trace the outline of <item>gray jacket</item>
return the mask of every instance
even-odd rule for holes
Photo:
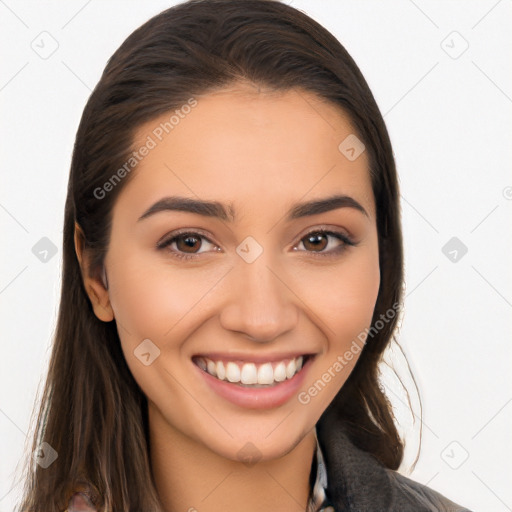
[[[451,501],[437,492],[396,472],[385,467],[372,455],[356,447],[341,429],[323,428],[317,423],[317,436],[323,455],[327,475],[326,504],[332,506],[335,512],[471,512],[470,510]],[[325,436],[328,430],[330,439]]]

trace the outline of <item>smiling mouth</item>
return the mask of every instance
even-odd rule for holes
[[[301,371],[305,363],[310,359],[314,357],[314,354],[305,354],[294,358],[290,358],[278,361],[259,363],[236,361],[231,361],[213,360],[205,356],[194,356],[192,360],[194,364],[213,377],[219,380],[231,383],[241,387],[256,388],[261,388],[272,387],[291,379]]]

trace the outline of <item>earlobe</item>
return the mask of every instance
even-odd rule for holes
[[[92,304],[94,312],[97,318],[105,322],[111,322],[114,318],[114,313],[110,303],[108,289],[108,283],[106,275],[105,268],[102,269],[102,278],[89,275],[89,259],[87,251],[84,248],[84,234],[79,224],[75,222],[74,242],[75,246],[75,250],[81,271],[82,278],[84,283],[84,287]]]
[[[109,322],[114,319],[114,315],[112,307],[110,303],[108,291],[99,280],[92,278],[86,278],[85,280],[86,286],[85,286],[92,304],[94,312],[98,319],[104,322]]]

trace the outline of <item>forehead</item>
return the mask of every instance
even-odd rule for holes
[[[355,131],[348,117],[341,109],[309,92],[299,89],[277,92],[259,91],[254,88],[235,86],[197,97],[183,106],[143,124],[136,132],[133,146],[134,152],[145,146],[150,148],[138,162],[133,172],[135,178],[125,187],[118,200],[130,205],[134,212],[166,195],[183,195],[221,201],[234,205],[234,214],[239,209],[248,212],[253,207],[261,214],[262,207],[274,215],[279,204],[285,206],[300,199],[309,200],[339,193],[356,196],[371,216],[375,214],[366,150],[355,159],[347,158],[344,141],[352,141]]]

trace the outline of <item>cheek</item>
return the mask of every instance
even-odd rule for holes
[[[318,283],[322,285],[323,293],[319,293],[311,304],[315,304],[315,311],[321,321],[315,322],[322,330],[327,339],[325,351],[317,363],[316,370],[304,392],[298,397],[301,404],[315,403],[318,411],[324,411],[342,388],[361,355],[366,334],[370,326],[380,285],[380,277],[378,251],[362,253],[330,275],[323,277]]]
[[[316,294],[307,298],[310,304],[315,305],[314,309],[323,321],[323,327],[327,337],[331,340],[331,344],[340,349],[348,344],[370,325],[380,285],[380,273],[377,247],[370,250],[360,252],[341,266],[336,271],[328,272],[320,276],[316,276],[315,283]]]
[[[150,265],[133,251],[130,256],[116,261],[109,274],[110,297],[123,353],[127,364],[133,376],[145,394],[156,401],[166,388],[172,387],[172,379],[163,369],[169,366],[166,360],[175,358],[180,346],[181,333],[187,313],[198,300],[196,296],[200,291],[191,286],[186,287],[186,278],[178,273],[166,272],[166,266]]]
[[[176,324],[190,312],[201,297],[207,290],[208,283],[196,280],[191,284],[190,276],[185,272],[177,272],[164,265],[150,264],[142,258],[130,257],[114,267],[109,278],[111,285],[111,302],[117,321],[125,327],[127,331],[135,336],[162,341],[170,336],[170,333]]]
[[[141,265],[132,264],[132,260],[126,260],[114,267],[109,276],[109,282],[111,286],[110,298],[116,320],[124,329],[128,333],[138,338],[140,335],[150,338],[162,330],[162,318],[159,310],[163,307],[162,297],[165,287],[163,282],[155,287],[155,281],[150,271]],[[172,294],[167,294],[165,298],[168,301]]]
[[[342,285],[332,294],[332,303],[337,306],[337,312],[332,319],[334,323],[334,330],[340,334],[340,339],[347,342],[347,336],[353,338],[370,325],[374,310],[380,283],[380,274],[377,262],[377,265],[360,266],[352,271],[349,275],[344,276]]]

